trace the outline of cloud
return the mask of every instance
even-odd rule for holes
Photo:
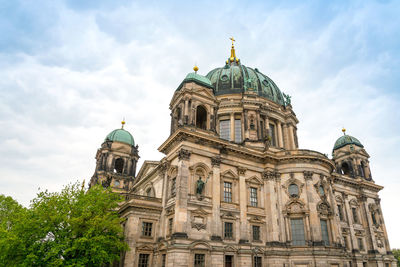
[[[174,91],[196,62],[200,73],[222,66],[229,55],[229,38],[232,34],[236,39],[237,55],[246,66],[255,67],[272,78],[283,91],[291,95],[294,109],[300,121],[298,128],[300,146],[330,154],[335,141],[341,134],[340,129],[344,125],[350,134],[360,139],[371,156],[371,166],[375,182],[387,186],[380,194],[392,247],[400,247],[400,232],[395,225],[399,218],[396,211],[398,181],[396,165],[400,160],[398,153],[400,149],[399,129],[400,113],[397,108],[400,103],[399,83],[400,58],[398,50],[400,39],[399,3],[394,1],[382,2],[345,2],[323,3],[287,2],[274,5],[260,1],[249,4],[238,1],[190,3],[183,2],[159,3],[151,2],[133,3],[125,1],[41,1],[37,2],[15,1],[1,3],[0,31],[0,152],[5,157],[0,164],[0,187],[3,193],[13,196],[26,205],[34,196],[38,187],[56,190],[68,182],[90,178],[94,171],[96,150],[109,132],[120,126],[119,121],[125,116],[127,123],[126,128],[132,133],[139,147],[140,161],[158,159],[163,156],[155,149],[169,136],[169,103]]]

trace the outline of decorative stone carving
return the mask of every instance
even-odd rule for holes
[[[179,160],[189,160],[190,158],[191,152],[188,150],[182,149],[178,152],[178,156]]]
[[[221,157],[219,156],[215,156],[217,157],[212,157],[211,160],[211,164],[214,168],[215,165],[216,167],[220,167],[221,159]]]
[[[247,169],[242,167],[237,167],[238,174],[241,175],[245,175],[245,173]]]
[[[305,180],[311,180],[312,178],[313,172],[309,171],[305,171],[303,172]]]

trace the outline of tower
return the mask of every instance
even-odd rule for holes
[[[105,187],[111,187],[113,191],[124,193],[128,192],[130,187],[132,185],[135,175],[137,162],[139,158],[138,151],[138,145],[135,146],[134,139],[130,133],[124,129],[125,121],[121,121],[122,125],[120,129],[116,129],[109,133],[106,137],[100,148],[97,150],[96,157],[96,165],[95,172],[90,181],[89,186],[92,186],[97,183],[101,184]]]

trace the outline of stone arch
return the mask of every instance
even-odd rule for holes
[[[203,105],[198,105],[196,108],[196,118],[195,116],[196,121],[195,123],[196,127],[202,129],[206,130],[208,127],[207,128],[208,116],[208,112],[205,106]]]
[[[211,246],[207,243],[209,242],[203,241],[196,241],[192,242],[189,246],[189,249],[192,250],[204,250],[211,251]]]
[[[144,192],[145,196],[150,197],[155,197],[156,195],[155,189],[153,185],[151,183],[147,185],[146,184]]]
[[[124,159],[119,157],[117,158],[116,158],[114,162],[113,171],[116,173],[121,173],[123,172],[124,164]]]

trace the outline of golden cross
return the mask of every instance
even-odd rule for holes
[[[234,44],[235,40],[232,36],[231,38],[229,38],[232,42],[232,47]]]

